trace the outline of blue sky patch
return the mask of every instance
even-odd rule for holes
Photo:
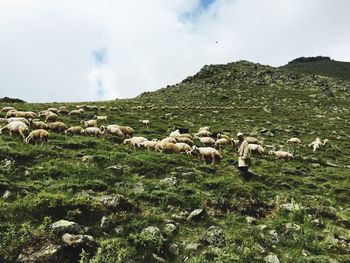
[[[180,19],[186,22],[191,21],[189,22],[194,22],[197,18],[211,6],[216,0],[199,0],[196,6],[190,10],[180,15]]]
[[[102,49],[93,50],[92,54],[94,63],[97,67],[103,65],[107,64],[107,48],[100,48]]]

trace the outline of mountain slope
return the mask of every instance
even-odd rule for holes
[[[290,62],[286,65],[281,67],[281,68],[289,70],[295,72],[318,75],[322,75],[335,78],[340,78],[344,80],[350,80],[350,62],[344,62],[333,60],[328,57],[313,57],[307,58],[301,57]]]

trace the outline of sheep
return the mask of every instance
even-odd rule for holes
[[[199,137],[200,142],[205,146],[214,146],[215,144],[215,140],[213,138],[209,137]]]
[[[58,114],[64,114],[68,115],[69,113],[69,111],[67,107],[65,106],[61,106],[60,108],[59,106]]]
[[[21,111],[11,110],[7,112],[6,117],[6,118],[13,117],[22,117],[28,119],[30,118],[33,119],[37,117],[37,114],[33,112],[29,111]]]
[[[234,147],[237,147],[239,143],[239,141],[240,140],[231,138],[231,142]]]
[[[68,113],[69,116],[74,115],[82,115],[82,114],[84,111],[84,109],[80,108],[79,109],[73,110]]]
[[[97,127],[97,120],[81,120],[83,121],[79,122],[87,128],[88,127]]]
[[[259,140],[257,138],[251,137],[248,136],[248,137],[243,138],[250,144],[260,144]]]
[[[12,118],[4,119],[4,121],[6,121],[8,123],[15,121],[20,121],[26,124],[26,125],[30,125],[30,120],[29,122],[26,118],[20,117],[10,117]]]
[[[67,135],[79,135],[84,133],[84,129],[80,126],[73,126],[71,127],[64,131],[66,132],[63,132]]]
[[[140,123],[144,125],[148,128],[149,126],[150,121],[146,119],[142,120],[139,120]]]
[[[228,140],[225,138],[221,138],[215,141],[215,148],[220,149],[222,147],[227,147],[229,144],[229,140]]]
[[[28,143],[33,140],[35,143],[39,141],[44,142],[44,141],[48,142],[48,139],[50,135],[46,130],[42,129],[36,129],[31,132],[25,140],[26,143]]]
[[[53,122],[57,121],[58,116],[57,114],[53,112],[49,112],[46,116],[45,122]]]
[[[193,146],[191,151],[190,154],[194,156],[198,156],[199,157],[206,162],[208,160],[210,160],[212,164],[219,164],[222,158],[221,153],[220,155],[219,151],[214,148],[210,147],[199,147]]]
[[[103,126],[100,127],[100,128],[103,132],[104,135],[107,131],[107,135],[108,134],[114,135],[118,137],[124,138],[124,134],[123,133],[117,125],[108,125],[107,127]]]
[[[272,154],[276,156],[278,160],[279,159],[285,159],[290,160],[294,158],[292,154],[288,152],[279,150],[280,151],[270,151],[269,154]]]
[[[255,154],[262,156],[265,151],[265,150],[261,145],[255,144],[248,144],[248,148],[250,152],[250,153]]]
[[[187,128],[182,127],[178,127],[174,126],[173,129],[174,131],[178,130],[180,134],[186,134],[187,133],[188,134],[189,133],[189,129]]]
[[[328,139],[324,139],[323,143],[320,138],[316,138],[316,140],[312,142],[307,146],[312,147],[313,147],[313,152],[314,152],[319,149],[326,145],[329,141]]]
[[[86,127],[88,128],[84,129],[83,134],[86,135],[99,137],[103,134],[100,128],[96,127]]]
[[[124,135],[124,136],[128,137],[132,137],[135,132],[135,131],[132,127],[128,126],[121,126],[117,125],[117,127],[121,130]]]
[[[98,121],[102,121],[107,122],[107,116],[102,116],[94,115],[94,119],[96,119]]]
[[[17,111],[16,110],[14,107],[8,106],[7,107],[3,107],[0,112],[7,112],[11,110]]]
[[[180,137],[175,138],[176,140],[176,142],[181,143],[185,143],[191,146],[193,145],[193,141],[190,139],[189,138],[180,136]]]
[[[133,146],[135,148],[140,148],[140,144],[146,141],[147,141],[149,140],[143,137],[132,137],[134,138],[126,139],[124,140],[123,144],[129,144]]]
[[[42,121],[33,121],[32,119],[31,126],[34,129],[45,129],[45,130],[49,128],[49,125]]]
[[[200,127],[198,131],[198,132],[203,131],[209,131],[210,129],[210,127],[208,126],[204,126],[206,127]]]
[[[292,144],[301,144],[301,140],[299,138],[293,137],[294,138],[290,138],[288,141],[287,139],[287,143]]]
[[[175,144],[177,142],[175,138],[169,137],[165,137],[167,138],[162,139],[160,143],[174,143]]]
[[[105,111],[106,110],[106,106],[100,106],[98,110],[101,111]]]
[[[53,122],[51,123],[50,123],[48,128],[51,130],[59,132],[63,132],[68,129],[68,126],[62,122]]]
[[[6,113],[5,118],[16,117],[16,112],[19,112],[15,109],[10,109],[12,110],[8,110]]]
[[[173,143],[169,142],[164,142],[166,143],[158,143],[157,147],[156,145],[156,150],[157,150],[163,153],[180,153],[180,147],[177,145]]]
[[[177,137],[183,137],[187,138],[191,140],[193,140],[193,138],[190,134],[186,133],[182,133]]]
[[[26,135],[29,131],[28,126],[24,123],[20,121],[14,121],[12,122],[11,122],[2,128],[0,130],[0,134],[2,134],[3,130],[8,130],[10,135],[12,136],[13,133],[19,133],[23,139],[24,141]]]
[[[191,146],[186,143],[179,142],[181,143],[177,143],[175,144],[179,147],[180,153],[184,153],[188,154],[192,149]]]
[[[209,131],[205,130],[199,130],[201,131],[197,131],[199,132],[194,135],[197,137],[208,137],[212,135],[213,134]]]
[[[146,141],[139,143],[139,146],[143,148],[146,148],[148,150],[155,150],[157,145],[158,145],[158,141],[157,140],[154,140],[150,141]]]
[[[228,141],[230,141],[230,139],[228,135],[220,133],[217,134],[217,139],[221,139],[224,138]]]
[[[50,108],[48,108],[47,111],[54,112],[52,113],[58,114],[59,109],[52,107]]]

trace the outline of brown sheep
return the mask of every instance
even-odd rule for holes
[[[63,132],[68,129],[68,126],[62,122],[53,122],[49,124],[49,129],[55,131],[59,132]]]
[[[31,123],[31,127],[34,129],[45,129],[45,130],[49,128],[48,124],[44,123],[46,122],[40,121],[32,121]]]
[[[132,137],[135,132],[135,131],[132,127],[128,126],[121,126],[117,125],[117,127],[121,130],[125,137]]]
[[[84,129],[82,127],[78,126],[73,126],[71,127],[64,131],[66,132],[63,132],[67,135],[79,135],[84,133]]]
[[[44,142],[44,141],[48,142],[48,139],[50,135],[46,130],[42,129],[36,129],[31,132],[25,140],[26,143],[30,143],[28,142],[33,141],[36,143],[39,141]]]

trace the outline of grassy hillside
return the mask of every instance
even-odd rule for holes
[[[316,59],[309,61],[305,57],[304,60],[295,60],[290,62],[286,65],[280,68],[289,70],[295,72],[318,75],[322,75],[335,78],[341,78],[344,80],[350,80],[350,62],[343,62],[329,59]]]
[[[341,80],[318,76],[309,76],[248,62],[237,62],[225,65],[205,66],[200,72],[178,84],[150,93],[145,93],[132,100],[120,100],[87,104],[105,106],[107,110],[86,110],[82,117],[59,116],[59,120],[71,126],[78,125],[81,119],[90,119],[96,114],[109,116],[107,122],[133,126],[137,135],[149,138],[165,138],[174,126],[188,127],[193,134],[202,126],[207,125],[215,132],[226,132],[232,137],[240,130],[261,140],[266,150],[281,149],[294,153],[295,157],[292,161],[277,160],[271,154],[253,158],[251,169],[263,177],[244,182],[235,167],[237,157],[236,150],[232,146],[220,151],[223,157],[220,165],[206,164],[198,159],[180,154],[165,154],[138,149],[131,149],[112,136],[93,137],[79,136],[69,137],[52,131],[49,143],[42,145],[24,144],[18,136],[0,135],[0,262],[13,262],[20,259],[25,262],[38,258],[45,262],[142,262],[271,262],[276,257],[282,262],[350,262],[350,244],[350,164],[349,85]],[[77,222],[81,227],[79,233],[92,236],[95,241],[64,241],[62,235],[52,230],[52,223],[62,219]],[[12,105],[18,109],[38,111],[64,105],[73,110],[75,103],[41,104],[4,104],[0,107]],[[317,137],[330,139],[328,147],[314,153],[307,145]],[[298,137],[303,141],[300,147],[288,145],[285,141],[292,137]],[[204,210],[192,219],[187,219],[188,214],[197,209]],[[138,119],[150,119],[150,128],[143,127]],[[113,202],[103,201],[103,197],[116,197]]]

